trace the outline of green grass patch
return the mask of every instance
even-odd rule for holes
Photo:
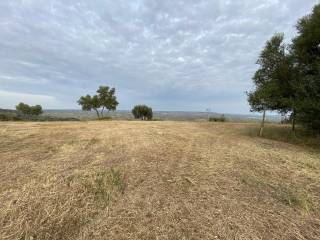
[[[115,197],[120,194],[124,194],[126,188],[126,184],[124,176],[119,170],[111,168],[109,171],[99,171],[81,176],[82,183],[85,187],[88,192],[92,195],[95,201],[99,204],[105,205],[109,203]]]
[[[245,184],[256,189],[258,192],[264,196],[269,196],[278,201],[286,205],[299,208],[304,210],[308,212],[313,209],[312,202],[305,191],[299,190],[292,186],[289,187],[279,183],[277,184],[272,183],[266,179],[253,175],[248,174],[244,174],[240,176],[240,181]]]
[[[278,186],[273,194],[273,196],[281,202],[287,205],[292,206],[296,206],[309,212],[311,207],[312,206],[307,194],[302,192],[298,192],[287,187],[282,186]]]
[[[311,132],[301,127],[297,127],[295,134],[292,132],[291,127],[290,125],[286,125],[266,124],[263,133],[263,138],[278,141],[289,143],[302,146],[310,147],[315,149],[319,149],[320,143],[320,137],[319,135],[315,135]],[[248,127],[246,130],[246,134],[251,137],[257,137],[259,133],[259,127],[257,124],[256,126]]]

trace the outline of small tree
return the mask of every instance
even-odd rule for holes
[[[116,110],[118,103],[116,99],[115,92],[115,88],[111,88],[111,89],[107,86],[100,86],[98,90],[97,89],[98,97],[98,101],[100,105],[100,107],[102,107],[100,114],[101,114],[101,117],[103,117],[103,113],[104,109],[107,109],[108,111],[112,111]]]
[[[111,89],[107,86],[100,86],[98,90],[97,91],[98,94],[91,97],[90,95],[83,96],[78,100],[78,104],[82,106],[82,110],[86,111],[90,111],[93,110],[96,112],[99,119],[104,117],[103,116],[104,110],[106,109],[109,111],[114,111],[119,103],[117,101],[115,94],[115,88],[111,88]]]
[[[265,123],[266,111],[268,108],[268,107],[264,100],[264,95],[262,90],[260,89],[253,92],[248,93],[248,101],[251,106],[251,111],[254,112],[262,112],[263,114],[260,128],[259,132],[259,136],[262,137]]]
[[[135,119],[147,120],[151,120],[153,117],[153,113],[152,108],[149,107],[145,105],[137,105],[132,109],[132,113]]]
[[[36,106],[31,106],[30,109],[31,115],[38,116],[42,114],[43,113],[42,106],[40,105],[34,105]]]
[[[30,106],[27,104],[21,102],[16,106],[16,110],[17,110],[19,114],[26,116],[38,116],[42,114],[43,112],[41,105]]]
[[[16,110],[17,110],[19,114],[24,115],[30,115],[31,113],[31,109],[29,105],[21,102],[16,106]]]
[[[85,95],[87,96],[83,96],[78,100],[78,104],[82,106],[82,110],[85,111],[89,111],[94,110],[96,113],[99,119],[100,119],[100,115],[99,111],[100,105],[98,99],[98,97],[96,95],[92,97],[89,95]]]
[[[258,59],[257,64],[259,64],[259,68],[254,75],[253,80],[255,87],[254,91],[247,93],[248,97],[248,101],[251,107],[251,111],[263,112],[263,116],[259,135],[262,136],[263,132],[266,110],[276,110],[282,113],[292,111],[293,101],[294,100],[291,85],[292,79],[291,70],[292,64],[291,59],[286,52],[286,46],[284,43],[284,34],[275,34],[266,44]]]

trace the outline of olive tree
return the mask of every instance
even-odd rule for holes
[[[132,113],[135,119],[147,120],[151,120],[153,117],[153,113],[152,108],[145,105],[137,105],[132,109]]]
[[[118,104],[117,99],[115,95],[115,88],[110,88],[107,86],[100,86],[98,90],[97,89],[97,94],[92,96],[88,95],[80,97],[79,101],[78,99],[78,104],[82,106],[82,110],[87,111],[89,111],[94,110],[96,113],[99,119],[104,117],[104,110],[110,111],[114,111],[119,103]]]
[[[42,114],[43,112],[41,105],[30,106],[30,105],[20,102],[16,107],[16,111],[17,109],[18,114],[26,116],[38,116]]]

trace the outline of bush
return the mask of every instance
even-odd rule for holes
[[[153,117],[153,113],[152,108],[149,107],[145,105],[137,105],[132,109],[132,113],[135,119],[147,120],[151,120]]]
[[[226,122],[226,119],[224,115],[219,116],[221,117],[211,117],[209,118],[209,122]]]
[[[16,109],[19,114],[19,115],[30,116],[38,116],[42,114],[43,112],[42,107],[40,105],[30,106],[21,102],[16,107]]]
[[[20,120],[19,118],[13,115],[7,114],[0,114],[0,121],[15,121]]]

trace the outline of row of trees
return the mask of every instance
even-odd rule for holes
[[[259,68],[256,72],[253,78],[255,89],[248,93],[248,100],[252,111],[263,112],[263,118],[260,136],[262,134],[265,116],[265,112],[269,110],[278,112],[284,115],[289,115],[291,120],[293,133],[295,130],[296,122],[298,122],[320,133],[320,5],[316,5],[313,10],[312,14],[304,17],[298,21],[297,26],[298,35],[293,39],[291,44],[284,43],[284,34],[280,33],[275,34],[266,44],[258,59]]]
[[[97,94],[92,96],[90,95],[83,96],[78,100],[78,104],[82,106],[82,110],[86,111],[90,111],[94,110],[96,113],[98,118],[100,119],[104,117],[104,112],[105,110],[109,112],[115,110],[119,104],[115,95],[115,88],[110,88],[107,86],[100,86],[96,92]],[[39,105],[31,106],[27,104],[20,102],[16,107],[18,114],[24,116],[24,117],[37,116],[41,115],[43,112],[42,107]],[[145,105],[137,105],[132,109],[132,113],[135,119],[147,120],[151,120],[153,117],[153,113],[152,108]]]
[[[88,95],[80,97],[78,104],[82,106],[82,110],[86,111],[90,111],[94,110],[96,113],[98,118],[101,119],[104,117],[104,111],[107,110],[108,112],[116,110],[118,103],[115,93],[115,88],[110,88],[107,86],[100,86],[96,92],[97,94],[92,96],[88,94]],[[147,120],[152,120],[153,116],[152,108],[145,105],[136,105],[132,110],[133,115],[136,119]]]

